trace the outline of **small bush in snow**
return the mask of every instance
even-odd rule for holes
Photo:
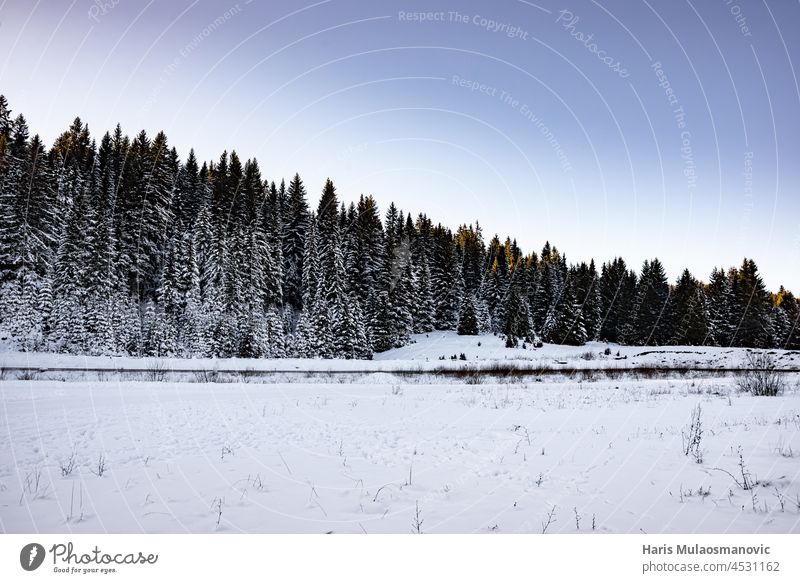
[[[69,457],[59,462],[59,466],[61,473],[62,477],[66,477],[70,476],[73,472],[77,464],[76,453],[72,452]]]
[[[153,382],[163,382],[166,378],[168,371],[168,367],[165,361],[157,359],[155,359],[147,363],[146,378]]]
[[[755,396],[776,396],[784,392],[785,382],[780,373],[776,369],[775,359],[769,354],[765,352],[748,352],[745,362],[745,370],[741,372],[736,382],[740,391],[750,393]]]
[[[18,376],[18,380],[29,381],[39,380],[39,371],[26,370],[21,372],[20,372]]]
[[[101,453],[98,458],[97,464],[94,468],[90,468],[90,471],[98,477],[102,477],[106,472],[108,468],[107,462],[104,454]]]
[[[28,495],[29,500],[34,500],[44,498],[48,495],[50,485],[45,485],[41,469],[37,466],[26,475],[24,482],[22,495],[20,498],[20,506],[26,494]]]
[[[414,516],[412,520],[412,533],[418,534],[422,534],[422,524],[424,523],[424,519],[421,517],[421,513],[418,501],[417,500],[415,507],[415,512]]]
[[[684,455],[693,457],[698,464],[703,463],[703,453],[701,446],[703,433],[701,415],[702,411],[699,403],[692,411],[690,423],[689,427],[682,431],[683,447]]]

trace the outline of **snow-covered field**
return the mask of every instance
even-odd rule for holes
[[[453,331],[439,331],[428,334],[415,335],[412,343],[404,347],[376,354],[373,361],[353,360],[260,359],[187,359],[78,356],[61,354],[9,352],[0,350],[0,370],[16,367],[26,367],[59,373],[72,370],[135,371],[150,371],[155,368],[160,374],[172,371],[240,371],[248,373],[281,371],[290,373],[323,372],[337,372],[436,371],[444,369],[477,369],[494,366],[497,362],[520,367],[546,367],[550,369],[627,369],[641,367],[673,367],[736,368],[743,365],[745,350],[736,348],[671,346],[663,347],[622,346],[596,342],[580,346],[545,345],[537,349],[532,347],[508,349],[501,338],[492,335],[474,336],[459,336]],[[800,351],[770,350],[775,358],[777,367],[800,372]],[[459,360],[462,353],[467,360]]]
[[[779,397],[755,397],[737,392],[733,375],[699,373],[599,376],[549,374],[520,377],[405,375],[390,372],[441,366],[474,366],[476,361],[529,360],[553,367],[589,368],[683,365],[712,368],[741,366],[743,349],[611,347],[611,355],[603,355],[606,345],[507,350],[497,338],[436,333],[368,362],[292,361],[164,361],[159,368],[256,371],[299,370],[309,374],[230,375],[210,378],[205,374],[158,375],[159,382],[112,371],[122,368],[153,369],[152,361],[0,353],[5,371],[0,382],[0,529],[4,532],[412,532],[541,532],[551,515],[547,532],[800,532],[800,374],[784,373],[787,390]],[[701,464],[683,453],[683,436],[698,404],[702,410]],[[109,369],[97,372],[19,372],[8,366]],[[790,369],[800,366],[799,354],[774,351],[779,367]],[[742,464],[747,479],[758,485],[743,489]],[[347,375],[327,374],[329,370],[362,371]],[[463,352],[467,361],[449,360]]]

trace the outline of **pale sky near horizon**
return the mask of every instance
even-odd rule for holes
[[[373,193],[384,212],[390,201],[415,214],[421,211],[451,227],[479,219],[487,239],[494,233],[515,237],[525,251],[538,251],[548,239],[575,261],[621,256],[637,270],[644,259],[659,256],[673,281],[685,266],[706,281],[713,266],[739,265],[743,256],[754,257],[769,288],[784,285],[800,294],[800,91],[798,81],[800,2],[707,0],[439,1],[247,1],[234,2],[125,0],[23,1],[0,0],[0,91],[49,145],[76,115],[88,123],[96,139],[120,121],[126,133],[164,131],[183,159],[192,146],[202,160],[217,159],[224,148],[258,160],[265,176],[279,180],[300,171],[314,206],[328,175],[345,201]]]

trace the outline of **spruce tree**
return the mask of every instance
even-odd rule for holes
[[[299,174],[295,174],[287,189],[284,211],[282,243],[283,247],[284,283],[283,296],[287,304],[297,310],[302,308],[303,291],[302,282],[304,270],[303,257],[307,226],[309,215],[305,189]]]
[[[581,312],[583,316],[588,340],[597,339],[600,331],[601,319],[601,298],[599,288],[599,280],[593,259],[588,266],[585,262],[577,266],[574,273],[574,283],[576,300],[581,307]]]
[[[586,327],[581,305],[576,298],[575,289],[576,274],[573,268],[564,279],[558,298],[549,313],[545,328],[544,341],[555,344],[580,345],[584,344],[587,339]]]
[[[461,304],[460,292],[463,288],[458,286],[459,268],[456,248],[452,233],[440,224],[433,228],[431,233],[433,242],[431,266],[431,283],[433,291],[434,315],[434,326],[438,329],[453,329],[456,325]]]
[[[424,333],[431,332],[434,328],[434,320],[435,314],[433,292],[431,288],[431,276],[427,258],[423,256],[416,266],[416,271],[414,279],[416,286],[412,308],[413,324],[413,331],[416,333]]]
[[[781,348],[789,350],[800,350],[800,302],[792,293],[781,286],[778,291],[773,297],[773,303],[777,311],[775,317],[776,321],[775,334],[775,345]]]
[[[711,274],[710,280],[706,288],[706,294],[709,314],[708,318],[709,322],[708,338],[704,344],[711,344],[721,346],[729,346],[733,337],[732,308],[732,284],[726,272],[722,269],[714,268]]]
[[[686,268],[678,281],[672,295],[674,333],[671,340],[672,344],[696,346],[704,344],[708,336],[709,331],[707,302],[703,285],[694,278]]]
[[[458,324],[457,331],[459,335],[477,335],[479,331],[477,317],[476,300],[473,294],[466,293],[460,308],[458,316]]]
[[[525,286],[527,280],[522,260],[518,257],[516,265],[512,273],[509,287],[503,302],[506,307],[506,314],[503,332],[506,337],[508,346],[517,346],[519,339],[529,343],[533,341],[534,334]]]
[[[733,307],[731,313],[733,326],[732,345],[759,348],[767,347],[772,334],[772,325],[770,308],[771,302],[756,265],[752,259],[745,258],[732,281],[732,290],[731,294]]]
[[[670,291],[663,265],[658,259],[644,262],[634,301],[623,336],[624,341],[629,344],[652,345],[659,345],[666,344],[672,337],[672,327],[670,297]]]
[[[410,261],[398,269],[402,269],[389,293],[389,298],[393,331],[393,346],[398,347],[405,345],[409,342],[414,329],[413,311],[415,282],[414,275]]]
[[[608,342],[619,342],[622,338],[623,332],[635,299],[637,283],[637,278],[634,272],[628,270],[625,261],[621,258],[616,258],[612,261],[602,264],[599,289],[601,306],[601,314],[599,339]]]

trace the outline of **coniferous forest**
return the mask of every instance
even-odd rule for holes
[[[314,205],[316,186],[308,188],[297,174],[288,181],[264,179],[257,162],[224,151],[216,162],[200,162],[191,150],[183,161],[163,133],[127,137],[119,126],[96,141],[79,118],[49,147],[30,132],[23,115],[14,115],[0,95],[0,340],[19,350],[114,355],[365,358],[411,341],[411,334],[443,329],[465,334],[495,333],[504,337],[508,346],[545,342],[578,345],[593,339],[635,345],[712,345],[800,349],[800,301],[787,290],[767,291],[754,261],[745,258],[739,266],[713,269],[706,283],[685,270],[673,283],[656,257],[637,269],[619,257],[602,264],[573,262],[548,242],[539,253],[521,250],[514,239],[485,238],[477,222],[452,230],[421,213],[415,216],[391,205],[382,210],[370,195],[346,206],[328,179]]]

